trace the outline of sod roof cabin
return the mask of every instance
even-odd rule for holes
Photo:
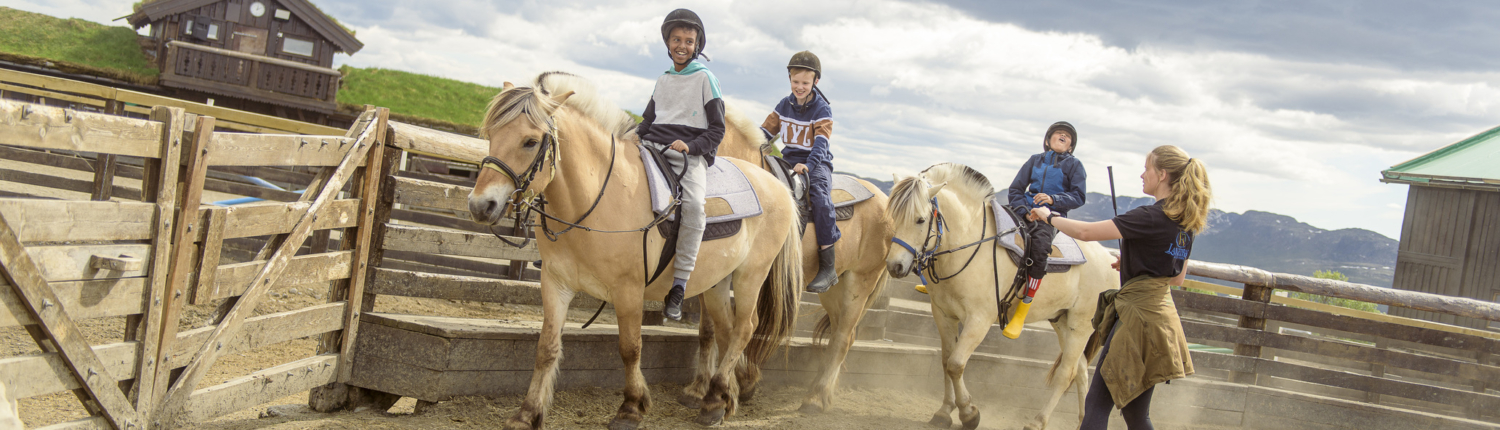
[[[331,68],[335,52],[355,53],[364,47],[353,34],[305,0],[157,0],[142,4],[127,20],[137,29],[150,25],[162,86],[275,105],[328,113],[338,111],[336,93],[339,86],[340,72]]]

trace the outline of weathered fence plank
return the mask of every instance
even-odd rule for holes
[[[350,250],[293,257],[287,262],[286,273],[275,280],[272,287],[320,283],[349,277],[353,254]],[[249,262],[219,266],[216,270],[215,283],[207,288],[201,288],[204,300],[212,300],[240,296],[250,288],[249,282],[265,269],[267,261],[253,261]]]
[[[146,277],[84,281],[56,282],[48,284],[60,300],[60,305],[69,310],[70,316],[76,320],[137,314],[143,312],[144,301],[142,296],[147,281]],[[0,309],[0,327],[10,327],[36,323],[23,303],[9,290],[10,284],[3,279],[0,279]]]
[[[1325,296],[1343,298],[1406,308],[1495,321],[1500,321],[1500,304],[1466,298],[1422,293],[1290,274],[1268,272],[1258,268],[1193,261],[1189,265],[1189,274],[1234,282],[1267,286],[1272,288]]]
[[[337,354],[324,354],[266,369],[211,387],[195,391],[189,400],[191,407],[186,418],[194,422],[202,422],[216,417],[320,386],[335,381]]]
[[[1189,321],[1182,321],[1186,336],[1194,340],[1205,339],[1240,344],[1245,344],[1304,353],[1345,360],[1384,365],[1466,379],[1500,380],[1500,368],[1456,360],[1334,341],[1324,340]]]
[[[310,206],[310,202],[292,202],[288,203],[256,203],[234,206],[229,209],[224,239],[262,236],[287,233],[295,223],[306,211]],[[313,229],[318,230],[349,227],[356,224],[359,199],[344,199],[332,202],[319,214]]]
[[[361,314],[367,280],[371,272],[369,264],[372,251],[371,238],[377,223],[385,221],[377,218],[376,209],[379,204],[380,190],[387,172],[383,167],[384,154],[388,123],[388,110],[382,108],[377,110],[375,143],[366,157],[368,161],[361,183],[360,199],[362,203],[359,215],[358,227],[354,233],[354,241],[344,240],[345,245],[353,245],[353,271],[343,293],[349,305],[346,310],[337,373],[337,382],[349,382],[352,370],[354,341],[358,332],[358,322]]]
[[[452,185],[417,179],[394,177],[395,199],[396,203],[435,209],[462,211],[467,214],[468,210],[467,198],[473,187]]]
[[[25,250],[38,265],[38,269],[49,282],[59,282],[113,278],[125,278],[146,276],[144,269],[125,271],[102,270],[92,266],[93,256],[117,257],[123,255],[141,258],[149,268],[152,260],[151,245],[110,244],[108,245],[75,245],[35,246],[29,247]]]
[[[412,153],[436,158],[476,164],[486,156],[488,145],[484,140],[420,127],[397,122],[391,122],[391,127],[394,134],[393,145],[406,151]]]
[[[216,166],[336,166],[344,157],[349,146],[354,143],[352,139],[341,136],[273,135],[259,134],[217,133],[209,147],[209,164]]]
[[[117,116],[76,111],[53,107],[0,100],[0,141],[9,145],[38,148],[114,154],[158,159],[161,155],[162,126],[156,123]]]
[[[234,354],[309,336],[313,336],[342,328],[342,318],[346,305],[343,301],[312,306],[296,310],[253,317],[244,320],[245,330],[239,332],[231,339],[223,341],[223,354]],[[165,362],[168,368],[176,369],[188,365],[194,353],[208,341],[217,326],[210,326],[181,332],[177,341]]]
[[[104,202],[59,200],[45,201],[30,199],[0,199],[0,213],[17,222],[15,226],[22,242],[122,241],[150,239],[154,220],[154,205],[134,202]]]
[[[177,211],[171,237],[174,246],[170,257],[173,261],[165,267],[167,282],[163,285],[164,291],[159,339],[160,344],[155,359],[158,366],[166,361],[166,353],[172,349],[172,343],[176,341],[181,309],[185,305],[188,285],[193,269],[191,238],[189,230],[200,218],[199,210],[208,163],[206,159],[210,153],[208,145],[213,138],[215,118],[200,115],[193,127],[193,142],[181,155],[187,177],[183,178],[182,198]],[[159,366],[155,383],[158,392],[168,384],[170,372],[163,371]]]
[[[388,225],[385,247],[389,250],[499,259],[532,261],[541,258],[534,242],[530,243],[524,248],[516,248],[506,244],[492,235],[398,225]],[[521,238],[510,238],[516,242],[521,242]]]

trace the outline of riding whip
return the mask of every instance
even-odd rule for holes
[[[1114,183],[1113,178],[1112,166],[1107,166],[1108,177],[1110,186],[1110,192],[1111,202],[1114,209],[1114,215],[1118,218],[1118,205],[1116,200]]]

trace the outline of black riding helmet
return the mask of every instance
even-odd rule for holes
[[[810,70],[815,72],[815,79],[821,79],[821,67],[819,58],[814,54],[809,51],[802,51],[793,55],[787,66],[789,72],[795,68]]]
[[[815,79],[821,79],[821,66],[820,59],[813,53],[805,50],[794,54],[787,65],[788,72],[790,73],[795,69],[800,69],[815,71]],[[823,98],[825,102],[831,103],[818,87],[814,83],[813,91]]]
[[[1069,123],[1065,121],[1059,121],[1049,126],[1049,127],[1044,135],[1044,140],[1043,153],[1051,149],[1048,146],[1048,142],[1053,133],[1058,130],[1065,130],[1071,135],[1072,141],[1068,153],[1071,154],[1076,149],[1079,139],[1076,129]]]
[[[702,52],[706,44],[706,33],[701,20],[696,13],[687,9],[676,9],[667,15],[661,27],[661,31],[664,43],[668,42],[671,30],[679,26],[686,26],[694,28],[697,32],[697,41],[696,50],[693,60],[702,55]]]

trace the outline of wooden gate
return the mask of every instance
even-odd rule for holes
[[[387,127],[385,110],[368,108],[344,136],[259,135],[215,132],[215,119],[165,107],[155,108],[147,121],[0,100],[0,142],[9,162],[31,162],[33,167],[0,168],[0,184],[7,185],[0,200],[0,294],[0,328],[24,329],[40,352],[0,358],[0,377],[7,399],[19,399],[73,390],[90,416],[49,426],[55,428],[169,428],[218,416],[322,385],[349,380],[352,338],[343,333],[359,315],[379,180],[370,180],[363,171],[379,173]],[[300,195],[282,194],[292,200],[230,207],[202,205],[211,167],[218,177],[264,166],[295,166],[317,172]],[[221,381],[207,372],[220,358],[311,336],[321,336],[321,342],[303,358]],[[278,312],[256,312],[273,289],[309,285],[328,287],[327,302]],[[201,327],[188,326],[182,315],[189,305],[218,305]],[[96,169],[93,184],[69,178],[66,159]],[[231,257],[226,245],[264,237],[258,250]],[[99,337],[97,328],[122,320],[111,341],[93,346],[87,337]],[[119,185],[115,172],[135,169],[142,181],[138,189]],[[303,177],[287,171],[282,180]],[[217,385],[199,388],[212,379]]]

